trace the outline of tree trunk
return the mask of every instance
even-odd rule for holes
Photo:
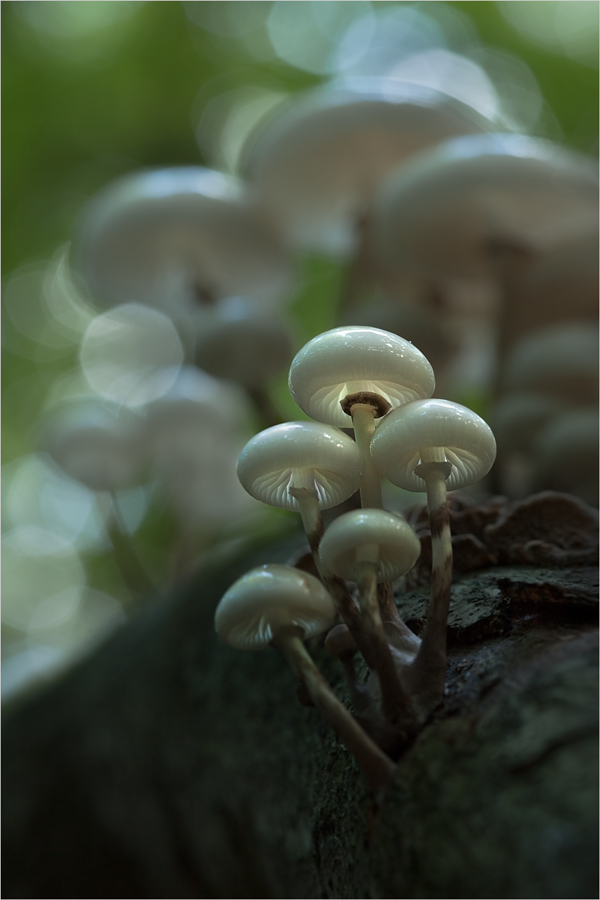
[[[293,676],[279,652],[240,653],[218,643],[212,623],[216,603],[233,580],[258,563],[286,561],[302,540],[297,534],[200,575],[176,597],[153,601],[139,616],[53,686],[10,712],[4,727],[4,896],[12,898],[597,898],[597,570],[589,567],[494,566],[461,576],[454,584],[449,633],[449,672],[446,698],[399,763],[398,775],[381,808],[375,808],[357,764],[313,709],[298,704]],[[419,631],[426,607],[426,591],[413,590],[398,600],[406,620]],[[319,646],[309,648],[341,697],[346,698],[340,665]]]

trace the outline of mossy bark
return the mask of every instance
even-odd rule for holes
[[[4,724],[4,896],[14,898],[321,898],[597,898],[597,571],[590,568],[497,567],[467,574],[454,585],[449,627],[449,671],[446,697],[399,763],[398,775],[381,809],[373,807],[362,772],[314,710],[297,703],[294,678],[279,652],[240,653],[218,643],[211,624],[217,601],[234,579],[259,562],[284,562],[302,539],[294,537],[202,574],[175,598],[151,602],[140,616],[54,685],[11,711]],[[426,594],[415,591],[401,597],[402,612],[418,631],[422,625]],[[343,699],[342,667],[318,645],[310,650]]]

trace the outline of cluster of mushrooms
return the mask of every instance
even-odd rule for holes
[[[104,188],[84,209],[73,244],[72,267],[91,300],[104,308],[96,328],[95,365],[104,374],[115,369],[116,323],[129,323],[139,367],[126,375],[133,388],[156,369],[160,381],[167,346],[175,334],[180,356],[169,363],[181,372],[169,389],[146,404],[111,409],[103,396],[93,424],[79,401],[56,411],[55,423],[44,430],[45,447],[66,472],[94,489],[114,494],[142,478],[159,479],[181,522],[181,568],[190,569],[195,543],[254,512],[244,505],[249,499],[233,480],[234,461],[252,426],[276,426],[282,419],[271,385],[287,370],[297,348],[296,333],[302,322],[293,305],[303,288],[296,263],[314,255],[344,263],[345,271],[334,324],[382,329],[420,346],[436,368],[438,389],[447,397],[468,400],[455,363],[471,357],[478,362],[471,379],[497,427],[499,464],[494,488],[515,497],[550,486],[592,498],[597,471],[586,480],[577,462],[583,446],[590,461],[597,457],[597,353],[590,351],[597,334],[597,305],[577,282],[582,251],[593,244],[597,230],[597,171],[589,160],[547,140],[497,131],[498,124],[442,92],[388,79],[369,78],[326,85],[296,97],[256,128],[243,153],[244,180],[198,166],[131,172]],[[387,428],[377,428],[372,461],[369,446],[370,403],[357,405],[352,414],[364,467],[361,490],[366,509],[381,507],[377,456],[393,416],[379,406]],[[537,270],[561,255],[568,258],[578,300],[532,290]],[[570,344],[567,380],[556,387],[556,336],[566,325],[577,334]],[[430,399],[433,381],[398,400],[387,380],[375,392],[394,407],[407,402],[447,403]],[[428,457],[419,464],[434,467],[427,480],[433,509],[442,502],[432,494],[438,465],[451,466],[450,481],[470,467],[449,457]],[[544,366],[531,366],[531,342],[541,328],[551,329]],[[169,324],[160,340],[147,336],[138,310]],[[556,444],[573,460],[556,482],[549,449]],[[285,496],[308,515],[299,482]],[[400,483],[411,490],[426,483],[412,468]],[[328,425],[345,428],[350,414],[337,409]],[[84,465],[74,461],[74,447],[92,447]],[[590,284],[594,281],[598,260],[586,249]],[[80,355],[85,370],[89,342],[85,336]],[[117,462],[116,449],[131,460]],[[364,381],[344,374],[347,383]],[[233,406],[246,412],[231,417]]]
[[[358,326],[330,330],[309,341],[294,358],[289,375],[289,390],[302,411],[316,421],[298,421],[272,426],[250,439],[236,464],[239,480],[250,494],[268,504],[299,511],[319,577],[299,568],[267,564],[246,574],[228,589],[216,610],[215,623],[219,636],[234,648],[254,650],[273,645],[284,653],[311,701],[358,760],[375,792],[384,789],[396,770],[393,760],[444,697],[446,666],[446,629],[452,577],[452,551],[446,491],[473,484],[489,472],[496,456],[496,443],[490,427],[470,409],[447,400],[431,399],[435,386],[434,371],[425,356],[405,338],[378,329]],[[432,540],[432,582],[427,624],[421,640],[402,622],[395,605],[392,583],[412,568],[420,554],[420,541],[402,516],[382,509],[382,476],[408,491],[426,491]],[[302,641],[327,631],[326,647],[343,662],[356,715],[341,704],[306,650]],[[320,511],[337,506],[360,490],[360,508],[342,513],[324,530]],[[366,683],[361,683],[354,662],[359,651],[370,670]],[[348,581],[358,586],[356,595],[348,588]],[[354,429],[354,441],[343,429]]]

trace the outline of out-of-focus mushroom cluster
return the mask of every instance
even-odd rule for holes
[[[234,473],[236,458],[256,426],[269,429],[253,440],[289,435],[301,424],[282,425],[281,383],[295,352],[301,326],[293,304],[306,288],[300,275],[307,256],[326,257],[345,267],[334,324],[385,330],[395,363],[371,345],[356,351],[357,375],[344,376],[344,347],[324,348],[323,375],[294,375],[292,392],[305,413],[323,421],[310,466],[287,458],[253,483],[252,496],[268,491],[278,506],[299,509],[311,535],[319,518],[307,485],[317,484],[321,509],[341,503],[343,478],[325,461],[326,453],[357,455],[354,467],[366,505],[381,505],[380,479],[368,449],[374,430],[372,396],[381,398],[374,454],[384,456],[385,432],[396,415],[399,432],[408,424],[402,409],[386,414],[400,403],[444,423],[444,402],[433,398],[432,369],[422,355],[404,372],[410,340],[422,348],[438,373],[438,390],[452,401],[472,402],[492,421],[497,434],[499,463],[495,487],[514,499],[545,488],[567,491],[597,503],[597,175],[589,160],[547,140],[498,131],[498,119],[440,89],[383,78],[362,78],[326,85],[294,97],[254,129],[241,155],[243,179],[199,166],[133,171],[107,186],[83,208],[70,253],[70,274],[91,303],[79,353],[81,376],[74,388],[47,404],[39,430],[39,450],[68,477],[92,492],[125,581],[135,596],[190,569],[204,550],[264,526],[263,507],[240,488]],[[169,559],[149,559],[135,528],[126,520],[124,493],[137,485],[153,498],[152,508],[177,522]],[[453,478],[477,467],[451,435],[445,457],[419,455],[422,445],[406,449],[397,485],[431,492],[434,506],[444,499],[432,486],[435,466],[450,464]],[[357,442],[328,430],[354,425]],[[286,492],[281,487],[290,471],[295,473]],[[355,398],[343,411],[339,400]]]

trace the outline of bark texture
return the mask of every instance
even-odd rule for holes
[[[261,562],[285,562],[303,541],[295,535],[200,575],[176,597],[154,601],[142,614],[53,686],[12,710],[4,725],[4,897],[11,898],[557,898],[597,898],[597,568],[587,566],[498,565],[461,574],[453,586],[449,630],[449,670],[446,697],[399,763],[398,775],[382,807],[375,809],[356,763],[314,711],[297,702],[294,677],[279,652],[240,653],[218,643],[211,623],[217,601],[235,578]],[[403,616],[418,632],[424,624],[427,591],[418,586],[398,599]],[[320,645],[309,648],[343,699],[342,667]]]

